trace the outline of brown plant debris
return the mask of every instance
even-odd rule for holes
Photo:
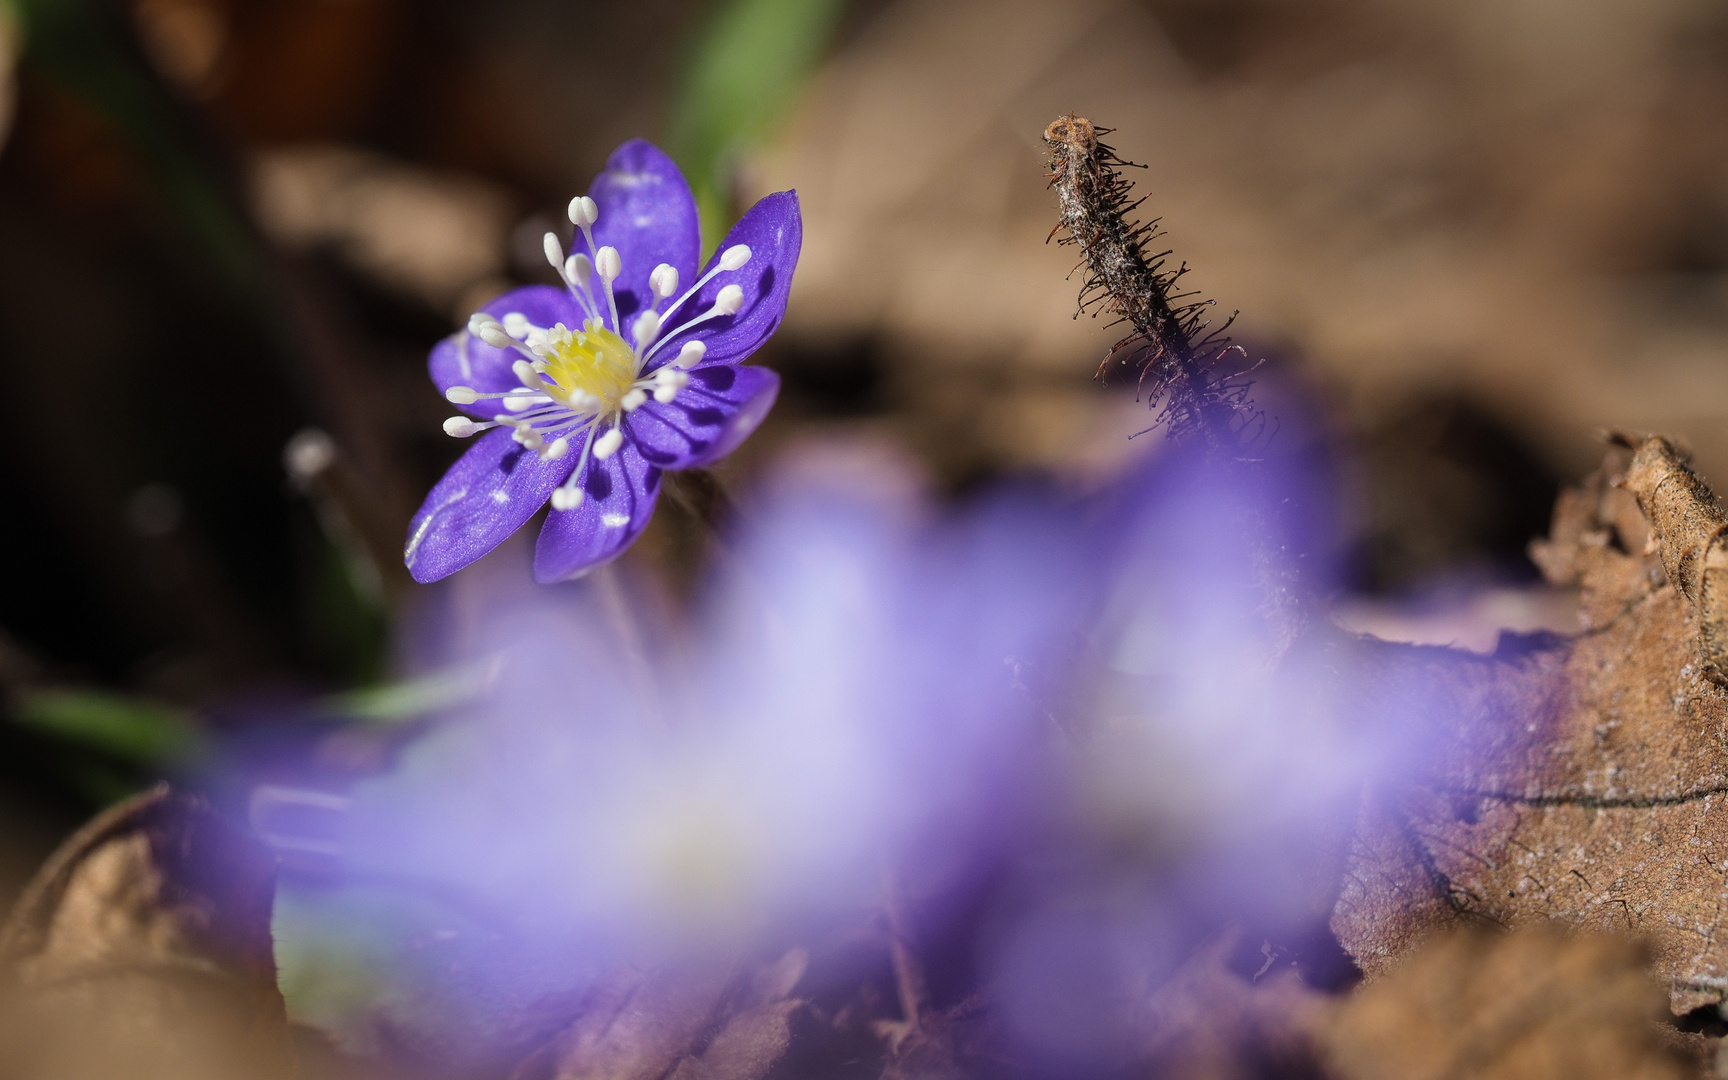
[[[1225,326],[1209,332],[1204,315],[1213,302],[1176,291],[1188,267],[1165,268],[1169,251],[1149,253],[1149,244],[1160,236],[1156,220],[1138,224],[1129,219],[1142,200],[1130,201],[1131,186],[1121,171],[1132,166],[1100,139],[1112,131],[1070,113],[1052,122],[1044,132],[1050,183],[1058,198],[1060,243],[1079,246],[1085,275],[1079,298],[1080,309],[1098,308],[1133,326],[1133,333],[1114,344],[1098,371],[1101,379],[1115,358],[1138,370],[1141,385],[1153,402],[1164,402],[1159,418],[1172,438],[1199,435],[1213,450],[1233,449],[1260,415],[1248,398],[1249,379],[1222,362],[1241,351],[1231,345]]]
[[[1306,987],[1289,965],[1269,970],[1262,978],[1247,979],[1229,969],[1228,958],[1237,945],[1241,932],[1229,927],[1196,950],[1173,978],[1150,995],[1135,1022],[1140,1054],[1152,1075],[1189,1080],[1242,1080],[1263,1076],[1318,1077],[1324,1075],[1314,1037],[1330,1017],[1327,997]]]
[[[1316,1033],[1330,1074],[1341,1080],[1592,1080],[1663,1080],[1698,1075],[1697,1055],[1685,1053],[1657,1020],[1665,1013],[1663,992],[1649,979],[1642,950],[1629,939],[1587,934],[1569,938],[1547,928],[1533,928],[1513,934],[1466,930],[1448,935],[1415,953],[1386,978],[1365,987],[1341,1004]]]
[[[733,960],[713,957],[646,970],[618,967],[594,987],[569,1026],[514,1070],[514,1080],[762,1080],[802,1047],[819,1039],[821,1023],[807,1003],[790,995],[804,973],[807,956],[797,949],[752,971]]]
[[[1580,587],[1583,633],[1575,639],[1504,640],[1497,656],[1474,661],[1443,650],[1408,650],[1386,669],[1418,669],[1437,727],[1435,746],[1418,777],[1367,793],[1332,924],[1343,945],[1372,977],[1437,928],[1460,920],[1511,926],[1542,924],[1625,932],[1646,939],[1677,1014],[1722,1001],[1728,986],[1728,814],[1728,694],[1706,675],[1721,657],[1714,626],[1722,513],[1713,496],[1665,440],[1640,441],[1625,475],[1616,477],[1620,458],[1558,501],[1550,536],[1532,554],[1551,582]]]
[[[1701,668],[1717,684],[1728,686],[1728,550],[1723,539],[1728,531],[1728,518],[1714,494],[1664,438],[1652,437],[1637,445],[1622,486],[1633,493],[1644,516],[1652,523],[1657,551],[1667,578],[1690,605],[1698,626]]]
[[[206,805],[161,788],[113,807],[68,840],[45,865],[18,903],[0,937],[0,1075],[39,1079],[121,1075],[166,1080],[293,1077],[297,1069],[283,1002],[277,990],[270,929],[275,870],[272,859],[218,820]]]

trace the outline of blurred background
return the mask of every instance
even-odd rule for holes
[[[424,375],[426,351],[483,301],[516,284],[551,279],[538,239],[621,140],[643,134],[674,153],[699,191],[709,246],[756,196],[793,186],[802,196],[807,239],[786,326],[759,358],[785,378],[781,405],[722,474],[735,491],[793,448],[865,446],[917,462],[933,491],[956,497],[1008,474],[1084,487],[1157,435],[1131,383],[1099,387],[1089,377],[1118,333],[1075,313],[1074,253],[1046,242],[1055,221],[1039,134],[1070,109],[1109,127],[1174,250],[1264,368],[1256,396],[1278,423],[1267,452],[1323,456],[1339,477],[1335,542],[1351,556],[1343,621],[1387,634],[1489,647],[1495,627],[1568,626],[1566,601],[1537,591],[1523,545],[1545,529],[1556,486],[1596,466],[1602,426],[1666,432],[1690,444],[1705,478],[1728,483],[1728,8],[1701,0],[640,0],[0,0],[0,369],[9,392],[0,437],[0,903],[9,900],[59,836],[98,807],[161,776],[211,775],[213,760],[373,760],[351,731],[411,718],[426,687],[389,683],[407,667],[397,619],[438,599],[401,573],[400,538],[422,495],[462,447],[438,428],[449,411]],[[663,513],[629,559],[688,583],[702,558],[691,521]]]

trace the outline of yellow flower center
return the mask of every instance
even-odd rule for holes
[[[637,360],[635,352],[619,335],[587,319],[582,330],[572,331],[561,323],[548,330],[544,349],[540,354],[544,359],[544,378],[556,384],[573,405],[580,406],[585,395],[599,400],[601,414],[617,411],[625,395],[632,389],[637,377]]]

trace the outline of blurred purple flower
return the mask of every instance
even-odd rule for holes
[[[543,584],[574,578],[622,554],[651,518],[663,471],[705,466],[729,454],[761,422],[776,398],[780,380],[768,369],[740,365],[781,323],[801,243],[801,216],[794,191],[762,198],[736,226],[698,277],[698,211],[687,183],[672,160],[646,141],[634,140],[616,150],[586,196],[574,198],[568,210],[583,249],[566,256],[555,234],[546,234],[546,253],[566,287],[530,286],[502,295],[473,316],[466,328],[435,346],[429,361],[433,382],[466,413],[444,423],[447,434],[481,437],[433,488],[411,525],[404,559],[414,579],[425,583],[445,578],[493,549],[550,501],[553,509],[541,531],[533,574]]]
[[[489,697],[408,748],[395,769],[354,789],[329,848],[341,867],[329,910],[352,906],[361,885],[462,910],[389,918],[398,941],[378,953],[418,965],[399,981],[444,997],[435,1019],[398,1012],[396,1023],[450,1033],[479,1015],[475,971],[507,999],[577,990],[605,964],[729,949],[765,933],[784,943],[866,916],[883,903],[885,869],[915,930],[960,936],[1010,1031],[1039,1059],[1076,1074],[1108,1070],[1132,1033],[1133,1004],[1225,920],[1286,943],[1326,924],[1351,819],[1365,786],[1402,767],[1417,745],[1400,698],[1356,699],[1354,652],[1323,631],[1293,650],[1267,603],[1284,567],[1324,562],[1324,543],[1305,541],[1286,510],[1317,475],[1277,477],[1168,459],[1140,467],[1095,497],[1061,498],[1030,488],[999,492],[962,513],[941,517],[913,499],[870,496],[858,475],[771,486],[685,646],[616,625],[607,610],[653,611],[653,604],[608,604],[599,584],[528,590],[471,637],[487,654],[449,657],[492,672]],[[284,924],[277,939],[291,947],[316,935]]]
[[[1037,663],[1059,627],[1073,625],[1076,574],[1034,571],[1052,544],[1067,544],[1041,504],[1003,500],[984,522],[924,522],[916,508],[890,506],[829,485],[806,485],[771,498],[759,511],[761,526],[739,549],[740,569],[719,583],[693,648],[634,648],[589,590],[547,592],[538,603],[509,605],[483,633],[494,681],[486,703],[408,751],[397,771],[357,789],[344,856],[350,872],[474,888],[551,935],[595,933],[609,942],[665,945],[689,935],[725,935],[768,914],[803,917],[871,902],[884,865],[909,845],[938,834],[942,850],[962,860],[1002,818],[1000,770],[1016,768],[1039,731],[1029,699],[1015,687],[1010,656]],[[996,577],[1027,582],[1025,589],[997,590]]]

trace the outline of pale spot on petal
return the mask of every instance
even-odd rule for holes
[[[602,515],[601,520],[602,524],[609,527],[622,527],[628,524],[630,520],[629,515],[621,513],[607,513]]]

